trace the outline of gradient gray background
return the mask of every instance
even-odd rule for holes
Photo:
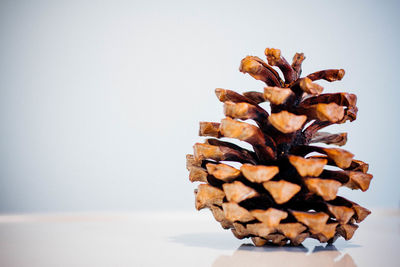
[[[213,92],[216,86],[240,91],[262,90],[264,84],[238,72],[239,61],[248,54],[263,57],[264,47],[278,47],[289,61],[295,52],[304,52],[307,58],[303,65],[303,74],[326,68],[344,68],[347,76],[339,83],[320,82],[328,93],[340,90],[358,94],[359,117],[355,122],[328,128],[329,132],[344,131],[349,132],[349,141],[345,148],[355,153],[357,158],[370,163],[370,172],[374,174],[370,190],[364,193],[344,188],[341,193],[368,207],[398,207],[400,182],[397,166],[399,159],[399,61],[399,2],[382,1],[92,1],[0,1],[0,118],[1,128],[0,151],[0,212],[15,213],[22,212],[156,210],[192,210],[194,205],[193,192],[194,185],[190,184],[185,166],[185,154],[190,153],[194,142],[201,140],[197,135],[199,120],[218,121],[223,117],[222,109]]]

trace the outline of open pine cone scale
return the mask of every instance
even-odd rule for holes
[[[334,69],[319,71],[300,78],[302,61],[306,58],[301,52],[296,54],[291,65],[281,56],[280,50],[266,48],[265,53],[269,64],[257,57],[247,56],[241,62],[240,71],[266,83],[264,92],[248,92],[241,94],[225,89],[216,89],[215,92],[219,100],[224,103],[224,113],[226,117],[219,122],[200,122],[199,135],[210,137],[203,143],[195,143],[193,155],[187,155],[187,166],[190,182],[202,182],[195,191],[196,209],[209,208],[217,221],[226,229],[230,229],[237,238],[251,237],[255,245],[259,246],[269,243],[283,245],[289,242],[294,245],[299,245],[308,237],[331,243],[341,236],[348,240],[352,237],[360,222],[370,214],[369,210],[351,201],[337,195],[339,187],[343,186],[364,191],[368,188],[373,175],[367,173],[369,165],[353,158],[353,154],[343,149],[317,146],[310,144],[323,143],[330,145],[343,146],[347,141],[347,133],[333,134],[319,131],[330,125],[355,120],[357,114],[356,95],[347,93],[333,93],[321,94],[324,88],[313,81],[322,79],[330,82],[342,79],[345,73],[343,69]],[[232,138],[249,143],[254,150],[246,149],[220,138]],[[271,115],[258,104],[270,101]],[[278,67],[284,75],[283,80],[272,66]],[[240,168],[231,166],[228,162],[242,163]],[[245,122],[252,119],[256,125]],[[327,169],[327,165],[337,167]]]

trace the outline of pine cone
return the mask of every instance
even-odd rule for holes
[[[340,186],[367,191],[373,175],[367,173],[369,164],[353,159],[353,154],[343,149],[309,145],[316,142],[341,146],[347,142],[347,133],[330,134],[318,131],[332,124],[339,124],[357,119],[356,95],[348,93],[333,93],[321,94],[323,87],[313,82],[322,79],[330,82],[341,80],[345,73],[343,69],[332,69],[315,72],[301,79],[301,64],[305,58],[302,53],[296,53],[291,66],[281,55],[279,49],[268,48],[264,51],[269,64],[257,57],[247,56],[241,62],[240,71],[266,83],[264,92],[246,92],[241,94],[225,89],[216,89],[215,92],[219,100],[224,103],[225,118],[220,122],[200,122],[199,136],[214,137],[194,145],[194,155],[187,155],[187,165],[190,181],[202,182],[195,191],[195,209],[209,208],[217,221],[226,229],[230,229],[239,240],[250,236],[256,246],[267,244],[285,245],[289,242],[293,245],[299,245],[308,237],[324,242],[333,243],[340,235],[347,240],[351,239],[360,222],[370,214],[369,210],[336,194]],[[253,150],[243,148],[233,143],[219,140],[221,138],[232,138],[249,143]],[[270,101],[270,114],[258,104]],[[272,66],[278,67],[284,75],[283,80]],[[242,120],[253,120],[255,124],[247,123]],[[335,167],[324,168],[328,165]]]

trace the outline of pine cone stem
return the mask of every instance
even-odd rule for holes
[[[300,76],[302,71],[301,67],[302,63],[305,59],[304,54],[302,53],[296,53],[293,58],[291,67],[295,70],[296,74],[296,78],[297,80]]]

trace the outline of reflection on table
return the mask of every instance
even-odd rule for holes
[[[233,266],[282,266],[311,267],[315,266],[322,267],[357,267],[349,253],[342,253],[333,245],[321,246],[317,246],[310,250],[303,246],[297,247],[288,246],[280,247],[271,246],[262,247],[258,247],[248,244],[242,244],[231,256],[227,255],[221,255],[213,262],[213,267]]]

